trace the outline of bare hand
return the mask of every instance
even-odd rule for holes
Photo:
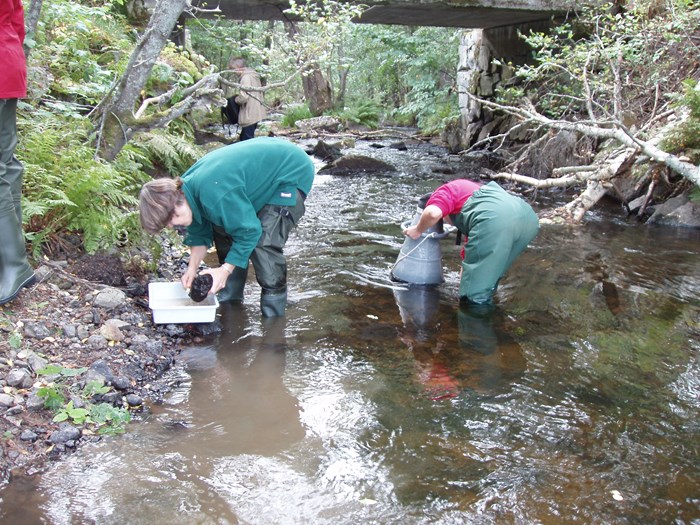
[[[196,276],[196,270],[192,270],[188,269],[183,275],[181,278],[181,281],[184,289],[188,290],[191,288],[192,284],[193,281]]]
[[[414,240],[418,239],[421,235],[422,234],[419,230],[418,232],[417,226],[413,225],[415,226],[410,226],[403,231],[404,234]]]
[[[226,269],[222,267],[217,268],[202,270],[201,274],[211,274],[213,281],[212,287],[209,293],[213,294],[219,291],[225,287],[228,278],[230,274]]]

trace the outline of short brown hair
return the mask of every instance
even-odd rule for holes
[[[236,69],[245,68],[247,64],[246,60],[244,58],[240,57],[233,57],[229,60],[228,64],[228,68],[231,69]]]
[[[167,178],[161,178],[155,179],[143,185],[139,195],[140,205],[140,221],[142,226],[145,231],[151,234],[155,234],[167,226],[174,214],[175,207],[184,201],[184,195],[181,189],[182,181],[179,176],[175,179]]]

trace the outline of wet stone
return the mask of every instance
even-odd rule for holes
[[[48,365],[48,360],[40,356],[33,352],[30,352],[27,356],[27,362],[30,368],[35,372],[44,368]]]
[[[108,341],[104,336],[100,335],[93,335],[88,338],[87,344],[94,349],[106,348],[108,345]]]
[[[25,411],[23,407],[19,405],[12,406],[14,407],[9,408],[5,414],[6,418],[8,416],[13,416],[21,413]]]
[[[126,401],[129,406],[134,407],[139,406],[143,404],[143,399],[139,396],[135,394],[130,394],[125,397]]]
[[[41,323],[30,322],[25,325],[24,330],[24,335],[27,337],[37,339],[42,339],[50,336],[51,332],[50,331],[45,324]]]
[[[121,394],[117,392],[112,391],[100,396],[100,401],[114,406],[119,406],[121,403]]]
[[[107,382],[111,383],[114,378],[114,374],[110,366],[103,360],[101,359],[94,362],[90,367],[88,372],[96,373],[95,380],[99,380],[99,375]]]
[[[193,302],[201,302],[206,298],[213,285],[213,277],[209,274],[200,274],[195,277],[190,288],[189,295]]]
[[[63,423],[59,428],[59,430],[53,432],[49,438],[49,442],[56,444],[67,444],[76,440],[80,438],[82,432],[77,428],[69,424]]]
[[[111,381],[112,386],[116,389],[121,390],[126,390],[131,386],[130,382],[128,378],[121,376],[117,376],[119,377],[114,377]]]
[[[27,388],[32,386],[33,382],[32,378],[29,372],[25,369],[14,369],[9,372],[6,377],[6,383],[10,386],[21,388]]]
[[[0,407],[5,408],[12,407],[14,404],[14,397],[8,394],[2,393],[0,393]]]
[[[22,432],[19,437],[21,441],[30,442],[34,442],[38,439],[38,435],[34,432],[31,430],[27,429]]]
[[[36,394],[34,393],[27,398],[26,405],[27,410],[32,411],[36,411],[40,410],[44,408],[44,400]]]
[[[69,338],[73,338],[77,336],[77,330],[75,325],[71,324],[65,324],[61,327],[65,336]]]

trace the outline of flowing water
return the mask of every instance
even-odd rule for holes
[[[222,305],[218,311],[226,331],[183,351],[173,379],[177,385],[165,403],[130,425],[127,434],[85,446],[37,479],[13,482],[1,492],[0,522],[23,524],[305,524],[700,524],[700,234],[695,231],[643,227],[596,212],[579,228],[546,226],[501,282],[494,311],[469,311],[458,308],[459,250],[451,236],[442,241],[445,283],[435,288],[405,288],[391,281],[390,272],[403,241],[399,225],[414,215],[416,197],[442,182],[433,165],[449,162],[441,152],[426,148],[402,153],[376,150],[402,166],[391,176],[318,177],[307,202],[307,214],[288,244],[291,303],[285,319],[261,320],[257,305],[259,290],[252,280],[243,306]]]

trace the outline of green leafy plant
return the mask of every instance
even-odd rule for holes
[[[63,367],[56,365],[49,365],[37,371],[37,375],[58,375],[64,377],[75,377],[87,371],[87,368],[83,367],[75,369]]]
[[[113,434],[125,432],[125,425],[130,421],[131,416],[127,408],[115,407],[107,403],[92,403],[93,396],[105,394],[111,391],[111,387],[105,385],[100,381],[89,381],[80,392],[76,392],[74,386],[70,386],[65,383],[66,379],[75,377],[85,372],[86,368],[73,369],[54,365],[49,365],[37,372],[38,375],[49,376],[57,376],[56,381],[37,390],[37,395],[43,399],[45,408],[55,411],[53,421],[58,422],[68,421],[77,425],[90,425],[100,434]],[[76,407],[72,400],[65,402],[71,394],[80,396],[85,402],[83,407]]]
[[[586,2],[577,5],[577,16],[557,25],[547,32],[532,32],[522,37],[533,48],[533,62],[516,68],[516,78],[522,82],[521,93],[540,111],[553,118],[575,118],[584,113],[588,119],[607,121],[612,119],[639,126],[645,117],[659,111],[664,101],[658,99],[658,94],[678,91],[684,77],[677,72],[692,70],[697,59],[697,45],[689,35],[695,35],[700,22],[700,12],[685,0],[662,2],[645,1],[632,3],[616,10],[608,3]],[[502,93],[504,102],[512,101],[515,92]]]
[[[23,340],[22,334],[17,331],[13,331],[8,337],[8,342],[11,348],[17,350],[21,348]]]
[[[125,426],[131,421],[131,414],[127,409],[115,407],[107,403],[100,403],[95,405],[90,405],[90,419],[98,428],[98,434],[116,434],[125,432]]]
[[[87,2],[77,2],[66,0],[56,0],[42,4],[41,17],[35,34],[36,44],[30,57],[30,68],[35,64],[48,70],[52,95],[66,101],[79,102],[83,104],[97,104],[109,90],[115,78],[115,68],[120,69],[125,66],[132,43],[125,20],[107,5],[93,5]],[[30,83],[33,90],[36,83]]]
[[[688,109],[688,116],[686,120],[675,128],[664,141],[662,146],[672,152],[681,152],[696,163],[700,160],[700,88],[696,80],[690,79],[684,82],[683,86],[684,90],[682,94],[677,97],[677,105]]]
[[[110,391],[111,389],[110,387],[105,385],[100,381],[93,380],[87,383],[83,389],[82,394],[83,398],[89,399],[96,395],[104,394]]]
[[[286,127],[291,128],[296,128],[296,121],[307,119],[313,116],[307,105],[296,104],[289,107],[285,112],[282,119],[281,124]]]
[[[54,384],[38,388],[37,395],[44,400],[44,407],[50,410],[57,410],[66,404],[64,393],[65,389],[64,387]]]
[[[149,171],[157,173],[166,173],[171,176],[177,176],[183,173],[197,160],[203,155],[202,150],[194,144],[194,131],[191,126],[183,121],[179,126],[170,126],[175,130],[154,130],[148,133],[138,134],[131,142],[129,149],[141,152],[139,159]]]
[[[362,101],[355,105],[347,107],[336,114],[346,125],[351,124],[360,125],[375,129],[378,127],[381,115],[382,109],[380,105],[373,101]]]
[[[56,414],[53,419],[54,422],[61,422],[69,420],[75,424],[81,425],[89,421],[89,410],[82,408],[75,408],[70,400],[67,404],[57,410]]]
[[[142,235],[134,209],[138,203],[136,196],[140,187],[149,177],[141,170],[146,157],[140,157],[132,150],[124,152],[112,163],[106,163],[94,158],[94,151],[90,145],[91,122],[83,117],[66,117],[44,110],[34,115],[30,123],[23,114],[20,119],[23,147],[17,152],[26,167],[22,201],[26,235],[32,246],[32,253],[37,258],[45,248],[49,253],[59,251],[67,233],[79,235],[82,239],[84,249],[89,252],[112,247],[123,242],[124,238],[137,239]]]
[[[455,88],[460,31],[448,28],[410,28],[406,27],[353,25],[345,49],[345,55],[354,57],[347,78],[347,90],[354,100],[372,100],[378,103],[386,117],[402,125],[418,125],[421,130],[432,130],[448,115],[457,115],[459,111]]]

